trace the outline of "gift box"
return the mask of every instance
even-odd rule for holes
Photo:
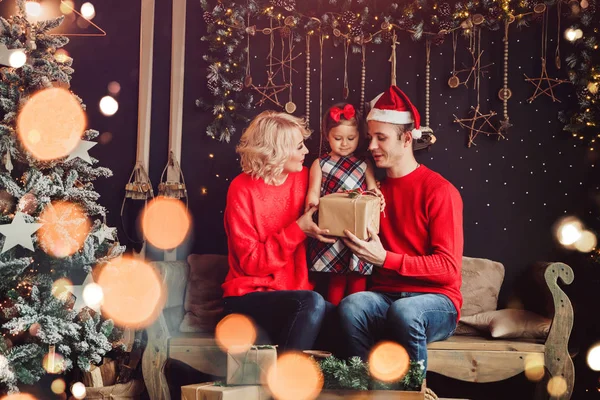
[[[344,230],[348,230],[357,236],[360,240],[367,240],[369,237],[367,229],[370,225],[379,234],[380,214],[380,198],[370,192],[352,191],[351,192],[335,193],[321,197],[319,203],[318,226],[322,229],[328,229],[330,236],[345,237]]]
[[[231,351],[227,355],[227,372],[226,381],[227,385],[266,385],[266,374],[270,367],[276,365],[277,354],[275,346],[253,346],[247,351],[237,353]]]
[[[228,400],[233,399],[256,400],[266,400],[271,398],[267,389],[261,386],[220,386],[216,385],[212,382],[181,386],[181,400]]]

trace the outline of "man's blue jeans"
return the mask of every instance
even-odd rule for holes
[[[427,343],[446,339],[453,334],[457,323],[457,311],[449,298],[442,294],[419,293],[394,293],[360,292],[351,295],[343,299],[339,306],[339,314],[349,356],[358,356],[366,361],[373,346],[381,340],[392,340],[399,343],[406,349],[411,360],[419,361],[423,359],[425,368],[427,368]]]

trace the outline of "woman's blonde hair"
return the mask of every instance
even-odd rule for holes
[[[270,111],[264,111],[253,119],[243,134],[235,151],[240,155],[241,170],[255,178],[263,178],[265,182],[271,184],[283,171],[284,165],[298,144],[294,140],[294,132],[299,130],[305,140],[311,135],[304,120],[286,113]]]

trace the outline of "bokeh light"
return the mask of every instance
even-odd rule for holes
[[[33,156],[41,160],[50,160],[66,156],[76,148],[86,127],[86,116],[79,102],[69,91],[62,88],[50,88],[39,91],[26,102],[18,116],[17,129],[22,143]]]
[[[584,230],[581,235],[580,239],[574,243],[574,247],[579,251],[584,253],[588,253],[595,249],[597,243],[597,239],[596,235],[592,232],[588,230]]]
[[[99,284],[95,283],[89,283],[84,287],[82,295],[85,303],[89,308],[96,309],[103,304],[104,294],[102,288]]]
[[[575,41],[577,39],[576,36],[577,35],[575,29],[571,28],[567,28],[565,31],[564,35],[566,40],[573,42],[571,41]]]
[[[68,15],[72,13],[73,13],[74,7],[74,2],[70,0],[62,0],[60,6],[60,11],[64,14]]]
[[[58,353],[54,352],[55,353],[48,353],[43,357],[42,365],[45,371],[51,374],[61,374],[64,370],[65,365],[64,364],[64,359],[62,355]]]
[[[74,398],[77,399],[84,399],[86,396],[86,389],[83,383],[79,382],[76,382],[71,388],[71,392]]]
[[[188,211],[184,203],[177,199],[169,198],[160,195],[150,202],[146,207],[142,216],[142,230],[144,235],[151,244],[160,249],[172,249],[180,245],[185,239],[190,229],[191,219]]]
[[[369,367],[371,375],[376,379],[385,382],[392,382],[397,381],[403,377],[408,371],[410,362],[408,354],[404,348],[400,344],[393,342],[381,342],[374,347],[369,357]]]
[[[317,398],[323,386],[323,377],[319,367],[313,359],[299,352],[289,352],[280,356],[277,361],[267,372],[267,380],[268,388],[275,399],[282,400],[311,400]]]
[[[254,344],[257,335],[255,327],[253,323],[247,316],[239,314],[230,314],[225,317],[217,324],[215,332],[215,338],[217,343],[224,351],[234,353],[241,353],[247,351]]]
[[[108,90],[112,95],[116,95],[120,92],[121,88],[120,84],[119,83],[115,81],[111,81],[108,85]]]
[[[82,208],[76,204],[64,201],[56,201],[46,206],[40,215],[40,222],[44,224],[37,232],[38,239],[41,247],[48,254],[54,257],[59,258],[70,256],[82,248],[91,228],[91,224]]]
[[[99,136],[98,141],[100,144],[105,145],[111,142],[113,136],[111,132],[104,132]]]
[[[534,382],[538,382],[544,377],[545,373],[545,363],[543,354],[530,354],[526,356],[524,361],[525,375],[527,379]]]
[[[100,110],[105,116],[111,116],[115,114],[118,110],[118,103],[113,97],[109,96],[105,96],[100,100],[99,104]]]
[[[73,284],[69,279],[65,278],[60,278],[53,282],[52,289],[52,294],[57,298],[62,300],[66,300],[71,292],[72,292],[72,288]]]
[[[11,67],[15,68],[19,68],[23,66],[26,63],[27,57],[24,51],[23,50],[19,50],[17,51],[13,51],[9,57],[9,63]]]
[[[69,53],[64,49],[59,49],[55,52],[54,57],[57,62],[63,63],[67,61],[70,57]]]
[[[33,396],[29,394],[25,393],[14,393],[16,394],[11,394],[4,397],[0,398],[0,400],[35,400],[37,399]]]
[[[548,381],[547,388],[548,393],[553,397],[559,397],[567,391],[567,384],[565,379],[561,376],[554,376]]]
[[[590,369],[594,370],[595,371],[600,371],[600,343],[591,347],[587,354],[587,363]]]
[[[38,17],[41,15],[42,9],[41,5],[38,1],[30,0],[25,2],[25,10],[27,15],[30,16],[34,17]]]
[[[64,380],[59,378],[60,379],[55,379],[51,384],[51,389],[53,393],[58,394],[64,393],[64,392],[66,388],[66,384]]]
[[[85,18],[89,20],[93,19],[95,15],[95,9],[92,3],[88,2],[87,2],[83,4],[82,5],[80,11],[81,15]]]
[[[572,216],[568,216],[560,219],[555,223],[554,227],[554,231],[556,238],[560,244],[568,248],[573,246],[574,243],[578,241],[581,237],[583,229],[583,223],[577,218]]]
[[[116,324],[122,327],[143,328],[151,325],[161,312],[166,300],[166,291],[159,273],[154,267],[141,260],[130,257],[124,257],[113,260],[100,268],[96,282],[101,287],[104,297],[101,311]]]

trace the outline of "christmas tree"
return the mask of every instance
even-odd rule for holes
[[[92,363],[99,363],[103,355],[112,349],[113,322],[101,320],[100,315],[87,308],[74,309],[74,297],[64,283],[65,278],[89,273],[93,267],[100,266],[123,253],[124,248],[116,242],[115,229],[105,225],[106,209],[97,203],[99,196],[92,183],[99,177],[109,177],[113,174],[109,169],[93,166],[99,162],[86,152],[96,143],[91,142],[99,133],[85,127],[85,104],[69,91],[73,60],[61,49],[69,41],[66,37],[48,33],[62,23],[63,17],[45,21],[29,21],[25,8],[25,0],[18,0],[16,14],[6,19],[0,17],[0,77],[0,331],[0,393],[18,391],[18,385],[35,383],[46,373],[63,373],[77,367],[86,371]],[[68,131],[78,118],[84,121],[80,132],[68,152],[57,157],[52,157],[50,145],[38,146],[44,156],[33,148],[45,142],[45,127],[60,124],[58,130]],[[69,110],[49,103],[40,103],[51,116],[44,117],[39,108],[24,115],[35,97],[43,93],[50,94],[50,99],[68,95],[75,103],[83,117],[64,115]],[[19,54],[14,58],[12,53],[22,53],[24,63],[18,63]]]

